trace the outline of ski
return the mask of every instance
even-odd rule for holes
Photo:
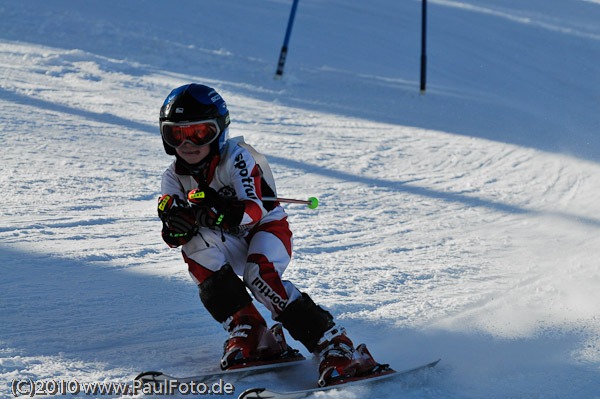
[[[144,384],[148,383],[159,384],[168,381],[180,383],[197,382],[205,382],[218,379],[233,378],[239,379],[251,375],[266,372],[273,370],[301,365],[306,358],[297,352],[293,357],[271,361],[266,361],[250,363],[236,366],[226,370],[217,370],[200,375],[192,376],[178,377],[169,375],[162,372],[154,371],[148,371],[138,374],[134,380],[140,380]]]
[[[336,384],[323,387],[304,389],[285,392],[280,392],[272,391],[266,388],[252,388],[245,390],[237,399],[296,399],[303,398],[315,393],[336,389],[344,389],[350,386],[369,383],[404,376],[435,367],[439,363],[441,359],[436,360],[436,361],[410,369],[398,372],[392,369],[384,369],[383,371],[360,378],[356,378],[336,383]]]

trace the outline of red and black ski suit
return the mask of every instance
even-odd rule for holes
[[[302,295],[291,282],[282,280],[281,276],[290,262],[292,250],[292,235],[287,220],[287,215],[278,202],[263,202],[261,169],[241,137],[228,139],[220,155],[213,158],[205,178],[207,184],[222,196],[236,199],[244,203],[244,210],[240,225],[228,231],[203,227],[199,228],[197,234],[182,246],[182,254],[188,266],[191,277],[199,285],[225,265],[229,265],[238,276],[242,276],[244,284],[248,287],[256,299],[267,307],[275,319],[288,305]],[[185,199],[191,190],[198,188],[198,180],[190,172],[176,161],[163,173],[161,189],[163,195],[178,196]]]

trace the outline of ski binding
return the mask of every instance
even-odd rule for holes
[[[293,356],[282,359],[278,359],[269,361],[260,361],[242,364],[234,366],[226,370],[218,370],[201,375],[181,377],[177,377],[166,374],[162,372],[154,371],[148,371],[138,374],[134,379],[147,383],[159,384],[165,381],[175,381],[179,383],[197,382],[201,382],[211,381],[222,378],[242,378],[246,376],[266,372],[273,370],[292,367],[302,364],[306,358],[296,351]]]

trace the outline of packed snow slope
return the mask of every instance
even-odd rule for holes
[[[156,368],[177,375],[197,374],[216,368],[225,334],[202,307],[179,252],[161,242],[155,208],[161,173],[172,160],[163,151],[157,125],[158,110],[170,89],[193,81],[213,86],[226,98],[232,115],[231,136],[242,135],[270,159],[281,196],[321,199],[316,211],[297,205],[287,206],[295,241],[294,257],[285,275],[334,314],[356,342],[366,342],[377,359],[400,369],[442,357],[436,370],[414,378],[321,395],[328,398],[600,398],[600,123],[600,2],[596,0],[429,0],[427,93],[419,95],[420,1],[300,0],[283,81],[272,80],[292,0],[160,1],[0,0],[0,186],[2,197],[0,212],[0,396],[11,397],[12,380],[128,381],[140,371]],[[233,381],[236,396],[249,386],[266,384],[284,390],[315,381],[313,364],[300,370]]]

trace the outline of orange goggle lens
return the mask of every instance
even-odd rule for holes
[[[161,134],[167,144],[176,148],[182,145],[187,141],[197,146],[202,146],[211,143],[218,135],[218,128],[215,122],[209,121],[203,121],[205,122],[191,123],[181,123],[175,124],[167,123],[163,123]]]

